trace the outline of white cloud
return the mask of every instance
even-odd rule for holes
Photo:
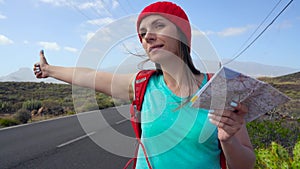
[[[225,37],[234,36],[240,35],[246,32],[251,29],[252,29],[253,26],[246,25],[248,26],[240,27],[235,27],[227,28],[223,30],[218,32],[210,31],[205,31],[205,34],[208,35],[216,35]]]
[[[0,45],[7,45],[15,43],[12,41],[12,40],[5,36],[0,34]]]
[[[80,2],[77,0],[39,0],[39,2],[49,4],[54,6],[63,7],[76,8],[79,10],[89,10],[91,9],[99,15],[107,15],[111,16],[111,14],[107,8],[115,9],[116,8],[120,5],[119,4],[117,0],[111,0],[107,2],[104,3],[103,0],[99,0],[84,2]]]
[[[112,3],[112,9],[114,9],[118,7],[119,6],[119,2],[117,0],[113,0]]]
[[[0,14],[0,19],[5,19],[8,18],[4,15]]]
[[[68,5],[67,1],[68,2],[67,0],[40,0],[40,2],[50,4],[56,6],[67,6]]]
[[[87,41],[89,40],[96,34],[94,32],[90,32],[86,34],[83,38],[85,42],[89,42]]]
[[[102,12],[104,11],[103,10],[107,10],[108,6],[109,7],[112,9],[118,8],[119,4],[118,0],[109,0],[104,2],[103,0],[94,0],[96,1],[91,1],[79,4],[78,5],[79,9],[89,9],[93,8],[96,9],[98,12]],[[102,10],[102,11],[99,11],[97,10]]]
[[[99,26],[108,24],[114,21],[114,19],[109,17],[104,17],[106,18],[102,18],[93,20],[88,20],[87,23],[94,25],[95,25]]]
[[[87,2],[82,4],[81,4],[77,7],[80,9],[87,9],[91,8],[95,6],[95,4],[91,2]]]
[[[202,36],[206,34],[208,34],[200,30],[192,29],[192,32],[193,36]]]
[[[111,36],[111,32],[110,28],[103,28],[101,29],[96,32],[91,32],[88,33],[84,36],[83,37],[84,41],[87,42],[96,35],[96,33],[99,35],[99,34],[104,35],[106,36],[101,36],[101,41],[105,41],[110,42],[112,40],[110,34]],[[99,37],[100,36],[96,37],[99,38]]]
[[[108,42],[112,40],[110,35],[112,35],[112,30],[116,30],[114,28],[110,27],[105,27],[107,28],[103,28],[97,31],[98,34],[103,35],[105,35],[101,37],[102,40],[107,41],[108,41]]]
[[[77,5],[75,5],[79,8],[77,9],[84,10],[91,10],[97,14],[101,16],[112,16],[112,14],[108,11],[109,7],[101,0],[97,0],[95,1],[91,1],[83,3],[77,3]],[[108,2],[108,4],[110,4],[113,2]],[[73,4],[74,6],[74,3]]]
[[[89,9],[93,8],[95,9],[100,8],[104,8],[104,3],[103,5],[102,1],[94,1],[96,2],[88,1],[90,2],[86,2],[84,3],[78,4],[78,8],[81,9]]]
[[[53,50],[57,51],[60,50],[60,46],[55,42],[39,42],[37,43],[45,49],[49,50]]]
[[[76,48],[68,47],[64,47],[64,50],[74,53],[76,53],[78,50]]]
[[[223,36],[234,36],[242,34],[248,30],[248,28],[246,27],[241,27],[239,28],[228,28],[220,32],[218,32],[218,35]]]

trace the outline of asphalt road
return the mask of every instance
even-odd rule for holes
[[[129,110],[127,106],[116,108],[112,108],[104,110],[84,113],[79,116],[75,116],[67,117],[51,120],[15,127],[0,130],[0,169],[57,169],[114,169],[123,168],[126,163],[129,159],[129,156],[123,157],[124,151],[133,154],[135,143],[130,141],[123,144],[118,138],[113,137],[115,132],[120,133],[125,136],[129,136],[133,138],[133,132],[129,121],[121,115],[129,113]],[[110,124],[109,127],[103,123],[102,119]],[[103,115],[99,121],[99,114]]]

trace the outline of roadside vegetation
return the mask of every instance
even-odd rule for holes
[[[128,104],[111,98],[101,93],[95,92],[93,90],[84,88],[77,88],[72,92],[72,86],[67,84],[62,84],[23,82],[0,82],[0,127],[6,127],[43,120],[56,117],[75,114],[74,104],[77,113],[106,108],[123,104]],[[255,149],[257,159],[256,169],[263,169],[267,168],[278,169],[296,169],[300,168],[300,82],[300,72],[275,78],[265,77],[258,78],[260,80],[265,81],[290,97],[292,100],[268,113],[256,120],[247,124],[248,131]]]
[[[72,86],[67,84],[62,84],[25,82],[0,82],[0,127],[5,127],[48,119],[55,117],[75,114],[74,104],[76,104],[76,112],[79,113],[93,110],[102,109],[118,105],[124,104],[124,103],[107,96],[101,93],[95,92],[90,89],[77,87],[73,89],[73,96],[72,93]]]

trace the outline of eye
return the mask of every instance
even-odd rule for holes
[[[141,32],[139,33],[142,38],[144,38],[146,34],[146,32]]]
[[[157,23],[156,25],[155,23],[155,28],[160,29],[158,28],[162,28],[166,25],[162,23]]]

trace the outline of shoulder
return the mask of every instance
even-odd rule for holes
[[[150,79],[154,79],[152,77],[156,74],[156,70],[142,70],[138,72],[137,72],[133,77],[131,81],[131,85],[130,96],[131,100],[133,99],[137,92],[141,92],[145,91],[148,84],[150,80]]]

